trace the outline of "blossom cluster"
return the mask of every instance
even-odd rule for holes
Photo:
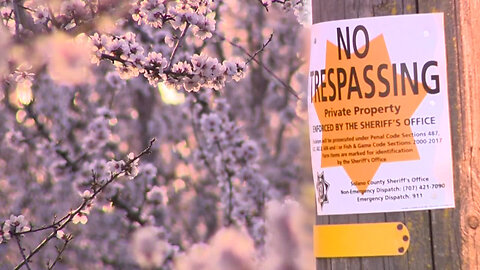
[[[214,16],[213,12],[217,6],[217,2],[212,0],[204,0],[198,1],[186,0],[171,2],[173,1],[157,0],[138,0],[132,9],[132,18],[139,24],[146,24],[155,28],[162,28],[167,21],[174,29],[185,29],[187,25],[192,26],[193,32],[198,38],[203,39],[212,37],[212,32],[214,32],[216,23],[213,17]]]
[[[143,47],[137,42],[134,33],[130,32],[122,36],[116,37],[94,34],[91,38],[94,51],[97,58],[96,63],[103,59],[110,59],[114,64],[119,74],[122,79],[128,79],[136,77],[141,73],[147,78],[151,85],[156,85],[162,81],[176,88],[182,88],[188,91],[199,91],[201,87],[212,88],[218,90],[225,86],[225,83],[233,79],[236,81],[244,77],[246,67],[244,62],[238,60],[230,61],[225,60],[221,63],[215,58],[202,54],[194,54],[189,61],[183,61],[175,63],[170,67],[170,61],[159,52],[150,52],[145,56]]]
[[[263,226],[262,219],[264,202],[270,197],[268,180],[260,172],[258,161],[260,152],[256,142],[252,140],[244,140],[234,122],[229,118],[230,106],[226,100],[217,98],[215,107],[209,112],[205,113],[205,108],[201,105],[208,96],[204,94],[198,96],[192,103],[193,119],[200,119],[196,124],[203,139],[199,148],[194,154],[197,164],[212,169],[217,179],[217,184],[222,191],[221,202],[224,207],[225,223],[234,223],[248,227],[256,241],[261,242],[263,237]]]
[[[24,232],[29,230],[30,228],[28,223],[23,215],[15,216],[16,215],[11,215],[9,219],[4,222],[2,227],[0,229],[0,243],[7,241],[11,239],[11,234],[14,234]]]
[[[186,76],[180,77],[172,76],[167,79],[167,84],[177,88],[181,85],[187,91],[199,91],[202,87],[207,88],[212,88],[216,90],[219,90],[225,86],[225,82],[232,80],[237,81],[244,77],[245,63],[237,60],[231,61],[224,61],[223,63],[219,63],[218,59],[202,55],[196,54],[192,56],[190,63],[186,61],[177,63],[172,68],[172,72],[175,74],[189,74]]]
[[[281,5],[284,10],[288,12],[293,11],[293,12],[297,19],[299,23],[303,24],[308,22],[310,18],[310,8],[311,4],[309,0],[258,0],[268,11],[268,8],[275,4]]]
[[[98,150],[103,148],[108,142],[110,138],[111,132],[110,127],[110,123],[115,124],[115,118],[112,112],[105,108],[99,108],[97,111],[98,116],[89,123],[87,127],[88,132],[86,136],[82,138],[83,142],[82,143],[83,149],[87,152],[95,152]],[[101,174],[101,170],[97,172]]]

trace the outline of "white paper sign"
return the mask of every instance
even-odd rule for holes
[[[379,17],[336,21],[315,24],[312,28],[308,102],[310,139],[312,159],[313,178],[315,186],[318,215],[328,215],[419,210],[454,207],[453,179],[444,29],[443,13]]]

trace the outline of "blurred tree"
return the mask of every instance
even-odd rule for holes
[[[278,260],[269,262],[262,259],[269,244],[265,219],[281,219],[283,228],[276,228],[294,243],[303,231],[291,217],[301,210],[292,206],[273,203],[299,191],[299,136],[305,108],[300,91],[306,82],[305,77],[298,72],[304,62],[299,53],[302,49],[300,20],[306,16],[309,5],[303,1],[281,0],[218,1],[210,0],[139,0],[133,1],[91,0],[1,0],[0,57],[0,136],[3,140],[0,149],[0,269],[53,269],[170,269],[181,266],[187,269],[241,269],[254,269],[264,264],[275,270],[287,263],[290,269],[303,269],[305,260]],[[201,268],[193,258],[182,255],[197,253],[206,264]],[[285,257],[290,250],[282,249],[272,259]],[[305,251],[302,240],[297,246],[299,257]],[[271,216],[266,216],[267,204],[272,204]]]

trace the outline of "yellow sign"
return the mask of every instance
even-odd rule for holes
[[[409,246],[410,241],[410,237],[408,229],[404,224],[396,222],[388,223],[375,223],[353,224],[331,225],[318,225],[314,227],[314,255],[319,258],[352,257],[381,256],[395,256],[405,254]]]

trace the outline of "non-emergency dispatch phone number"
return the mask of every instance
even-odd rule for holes
[[[442,189],[446,188],[446,187],[445,183],[432,183],[434,184],[429,184],[411,185],[407,185],[403,186],[403,191],[416,191],[440,189]]]

